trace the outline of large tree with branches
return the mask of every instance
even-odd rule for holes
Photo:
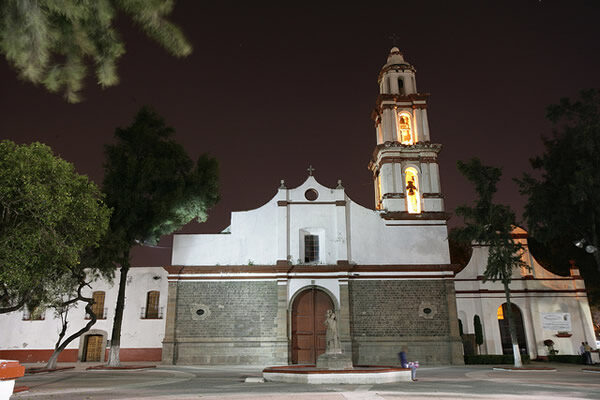
[[[32,308],[49,300],[50,288],[80,265],[82,252],[97,245],[107,228],[111,210],[103,203],[98,187],[85,176],[76,173],[73,165],[55,156],[48,146],[38,143],[22,146],[6,140],[0,142],[0,313],[16,311],[26,304]]]
[[[192,49],[179,28],[167,20],[174,7],[174,0],[3,0],[0,4],[0,51],[17,71],[21,78],[35,84],[43,84],[50,92],[62,92],[69,102],[78,102],[81,98],[80,92],[88,72],[88,65],[93,66],[95,77],[100,86],[106,87],[118,84],[117,61],[125,52],[125,46],[114,26],[114,21],[119,13],[125,14],[148,35],[173,55],[180,57],[189,55]]]
[[[173,128],[167,126],[162,117],[147,107],[142,107],[129,127],[116,129],[116,143],[106,146],[105,176],[103,186],[107,202],[114,210],[110,223],[110,236],[112,244],[109,248],[114,261],[120,265],[119,289],[110,346],[109,365],[116,367],[119,363],[120,341],[127,275],[130,267],[130,249],[138,245],[155,245],[162,236],[173,232],[194,219],[202,223],[207,217],[207,211],[218,201],[218,162],[207,155],[201,155],[195,163],[189,158],[182,146],[172,140]]]
[[[531,164],[539,177],[526,174],[518,181],[521,193],[529,197],[524,214],[531,235],[549,247],[559,244],[570,246],[577,244],[581,249],[580,257],[583,262],[589,256],[600,272],[600,89],[582,90],[579,99],[573,101],[564,97],[557,105],[548,106],[547,117],[554,125],[554,135],[549,138],[544,138],[545,152],[541,155],[532,159]]]

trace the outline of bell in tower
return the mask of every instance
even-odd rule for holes
[[[414,219],[419,218],[440,219],[445,216],[443,198],[441,191],[437,158],[441,148],[440,144],[431,143],[427,114],[427,99],[429,95],[417,91],[414,67],[404,60],[403,55],[397,47],[393,47],[388,56],[387,61],[380,72],[378,80],[380,92],[372,115],[376,131],[376,146],[369,167],[373,174],[376,208],[382,211],[382,217],[392,219]]]

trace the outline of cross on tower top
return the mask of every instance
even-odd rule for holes
[[[309,176],[312,176],[315,169],[311,166],[313,165],[309,165],[309,168],[307,170],[309,174]]]
[[[393,47],[397,47],[399,46],[400,36],[395,33],[393,33],[387,38],[391,40],[392,44]]]

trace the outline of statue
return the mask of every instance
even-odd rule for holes
[[[326,317],[324,324],[327,328],[326,333],[326,354],[340,354],[342,353],[340,341],[338,331],[336,314],[331,310],[327,310]]]
[[[318,368],[333,370],[353,369],[351,354],[344,354],[342,350],[341,344],[338,331],[338,323],[336,315],[332,309],[326,311],[326,318],[323,324],[327,327],[326,332],[326,348],[325,353],[317,357],[316,366]]]

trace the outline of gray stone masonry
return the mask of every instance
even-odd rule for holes
[[[252,364],[287,363],[287,340],[281,333],[281,311],[278,312],[278,288],[276,282],[255,282],[241,281],[217,282],[213,281],[191,282],[181,281],[172,285],[176,285],[176,318],[172,322],[171,335],[165,335],[163,361],[167,363],[186,364]]]
[[[405,348],[410,359],[431,365],[436,364],[462,364],[462,349],[457,330],[452,324],[457,325],[455,300],[452,302],[454,294],[451,280],[416,280],[408,281],[390,280],[350,281],[349,289],[353,359],[355,365],[398,365],[399,361],[397,354]]]

